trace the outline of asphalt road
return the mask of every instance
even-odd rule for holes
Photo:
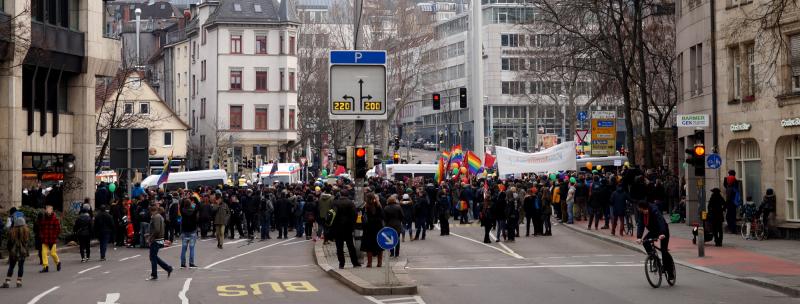
[[[23,287],[0,290],[1,303],[291,303],[616,303],[800,303],[799,301],[771,291],[682,267],[678,267],[678,284],[674,287],[651,288],[645,280],[641,261],[644,257],[635,252],[569,231],[556,226],[552,237],[519,238],[516,243],[482,244],[482,227],[453,227],[450,236],[441,238],[435,230],[423,241],[401,243],[401,255],[409,259],[410,275],[420,283],[420,295],[416,297],[396,296],[370,298],[359,295],[321,271],[313,262],[312,242],[301,239],[260,241],[230,240],[223,250],[216,249],[214,240],[198,242],[196,259],[199,269],[179,270],[179,246],[163,249],[160,256],[177,268],[169,279],[162,271],[158,282],[145,281],[149,273],[148,250],[123,248],[109,251],[107,261],[80,263],[77,252],[61,254],[63,271],[40,274],[30,258]]]

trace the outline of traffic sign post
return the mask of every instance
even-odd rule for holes
[[[390,227],[385,227],[378,231],[377,238],[377,242],[380,248],[387,250],[391,250],[398,246],[399,238],[398,231]],[[386,275],[385,285],[389,286],[391,282],[390,275],[391,268],[391,263],[387,259]]]
[[[721,166],[722,161],[720,155],[715,153],[711,154],[707,157],[706,162],[707,166],[711,169],[719,169]]]
[[[386,85],[386,51],[348,50],[331,50],[330,54],[329,79],[329,118],[333,120],[387,120]]]

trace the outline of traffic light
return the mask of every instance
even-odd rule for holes
[[[467,108],[468,103],[467,102],[467,89],[464,87],[460,88],[459,89],[459,96],[460,108]]]
[[[400,162],[400,154],[396,152],[393,155],[393,161],[395,164],[399,164]]]
[[[694,146],[685,150],[687,154],[686,159],[687,164],[692,165],[695,171],[694,175],[697,177],[705,177],[705,168],[706,164],[705,159],[704,130],[696,130],[694,134],[690,137],[694,139]]]
[[[433,93],[432,96],[433,106],[433,110],[439,110],[441,109],[441,105],[440,94],[438,93]]]
[[[354,167],[355,165],[354,172],[354,178],[358,179],[361,178],[365,178],[368,170],[368,158],[367,147],[359,146],[360,147],[355,147],[354,152],[355,156]]]
[[[399,150],[400,146],[400,140],[398,136],[395,136],[394,141],[394,150]]]

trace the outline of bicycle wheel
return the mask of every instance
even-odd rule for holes
[[[758,219],[756,221],[754,229],[755,229],[754,233],[755,237],[759,240],[763,240],[767,239],[768,233],[766,228],[762,220]]]
[[[673,268],[672,270],[673,276],[671,280],[667,276],[667,282],[670,286],[674,286],[676,282],[677,278],[677,273],[676,268],[673,261]],[[666,275],[666,272],[665,273]]]
[[[662,273],[661,264],[658,258],[654,257],[653,255],[649,255],[645,261],[644,266],[645,264],[645,272],[648,282],[653,288],[657,288],[661,285],[662,279]]]
[[[748,234],[747,236],[747,221],[743,221],[743,222],[740,226],[740,233],[743,239],[747,240],[749,236]]]

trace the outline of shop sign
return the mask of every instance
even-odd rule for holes
[[[730,125],[730,131],[732,132],[736,132],[749,131],[751,128],[751,124],[747,123],[734,123]]]
[[[706,114],[690,114],[688,115],[677,115],[678,127],[709,127],[709,116]]]
[[[785,119],[781,120],[781,126],[784,127],[791,127],[800,126],[800,118],[793,118],[789,119]]]

